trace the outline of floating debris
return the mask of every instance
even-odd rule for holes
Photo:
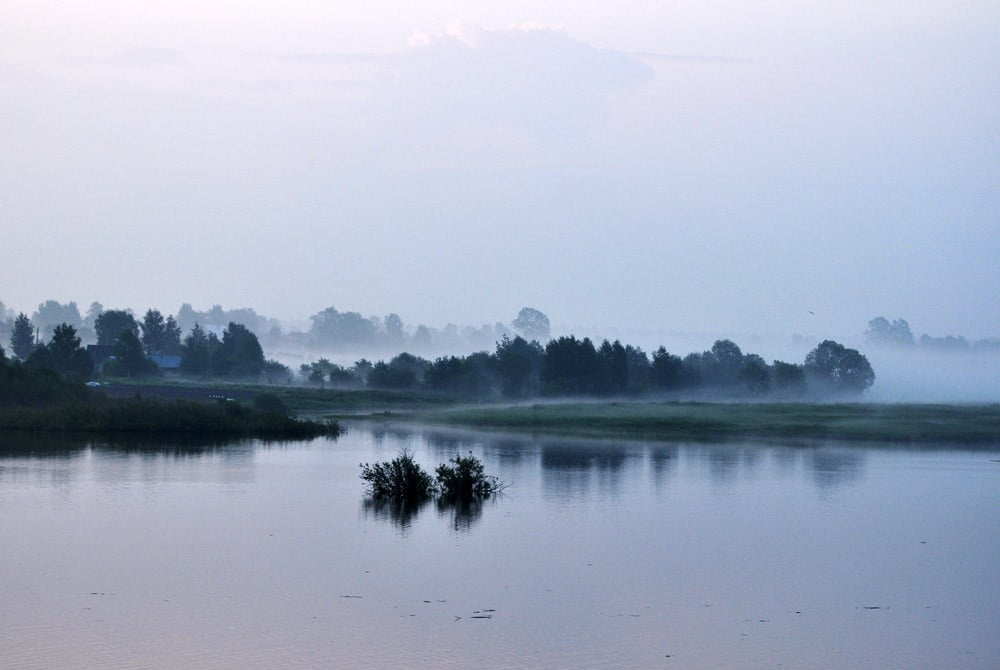
[[[342,595],[339,597],[343,598],[350,599],[363,599],[363,596],[357,595]]]

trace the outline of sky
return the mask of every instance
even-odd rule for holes
[[[0,301],[28,312],[45,299],[174,311],[183,302],[253,307],[263,314],[300,321],[328,306],[380,315],[397,311],[408,324],[509,322],[525,304],[541,309],[557,324],[729,333],[859,334],[872,317],[907,318],[915,333],[1000,336],[1000,4],[993,2],[780,1],[456,2],[188,1],[161,2],[4,0],[0,10]]]

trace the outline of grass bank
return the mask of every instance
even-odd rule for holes
[[[753,438],[766,439],[810,439],[920,443],[955,443],[1000,444],[1000,405],[878,404],[637,402],[580,403],[562,403],[455,408],[398,415],[392,418],[435,424],[586,436],[665,440],[713,441]]]
[[[461,400],[455,396],[427,391],[409,391],[366,389],[324,389],[300,386],[249,384],[236,382],[181,380],[132,380],[120,379],[105,383],[102,389],[108,396],[155,398],[197,400],[206,400],[218,396],[230,397],[236,400],[251,400],[255,395],[264,392],[276,395],[296,414],[313,416],[332,414],[348,415],[387,411],[420,411],[457,405]]]
[[[257,437],[279,439],[304,439],[325,435],[338,435],[341,429],[337,422],[300,419],[277,413],[259,411],[237,402],[201,402],[152,398],[105,398],[40,406],[6,407],[0,410],[0,430],[76,433],[206,436],[227,437]]]

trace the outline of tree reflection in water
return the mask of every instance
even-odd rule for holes
[[[470,501],[462,501],[443,497],[433,500],[429,498],[417,501],[411,501],[389,498],[365,498],[362,502],[362,509],[365,515],[378,521],[392,524],[403,535],[407,534],[415,521],[427,506],[434,502],[438,515],[442,518],[449,517],[449,527],[456,532],[468,532],[480,521],[486,502],[493,502],[496,496],[486,499],[474,499]]]

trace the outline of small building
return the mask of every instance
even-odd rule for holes
[[[149,357],[157,366],[162,374],[171,376],[180,375],[181,356],[177,355],[156,355]]]

